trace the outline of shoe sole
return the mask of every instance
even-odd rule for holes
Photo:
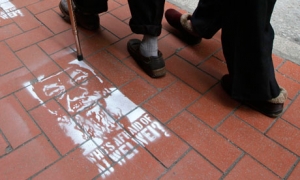
[[[278,112],[267,112],[258,108],[254,105],[251,105],[253,104],[247,102],[243,102],[244,104],[257,111],[267,116],[272,118],[276,118],[280,116],[282,114],[282,110]]]
[[[282,110],[275,112],[268,112],[267,110],[263,110],[254,105],[249,102],[245,101],[242,101],[235,99],[237,101],[244,104],[253,109],[267,116],[272,118],[276,118],[280,116],[282,114],[283,110]],[[227,87],[222,77],[221,84],[221,85],[225,92],[231,97],[231,95],[230,91]]]
[[[157,78],[165,76],[166,72],[166,71],[165,67],[159,69],[153,70],[150,69],[145,66],[142,62],[137,60],[138,59],[129,49],[128,47],[128,51],[129,53],[137,63],[149,76],[153,78]]]
[[[162,69],[153,70],[148,73],[151,73],[151,77],[156,78],[165,76],[166,72],[166,69],[164,68],[160,68]]]

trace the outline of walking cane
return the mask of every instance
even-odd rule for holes
[[[83,60],[83,57],[80,44],[79,37],[78,35],[76,21],[75,16],[72,4],[72,0],[67,0],[69,13],[72,29],[75,40],[76,47],[77,51],[77,58],[79,61]]]

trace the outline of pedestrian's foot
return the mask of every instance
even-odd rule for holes
[[[85,29],[90,30],[95,30],[99,29],[100,25],[99,24],[100,20],[98,14],[86,13],[79,11],[79,9],[75,7],[74,3],[73,5],[74,12],[76,19],[76,21],[77,25]],[[68,6],[67,0],[61,0],[59,6],[60,9],[63,15],[62,17],[66,22],[70,23],[70,18]]]
[[[272,118],[280,116],[283,111],[284,102],[287,98],[287,92],[284,88],[280,87],[280,93],[277,97],[270,100],[264,101],[243,101],[243,103],[247,105],[253,109],[269,117],[273,117]],[[231,89],[232,81],[229,75],[229,74],[225,75],[224,75],[221,80],[221,84],[223,88],[226,92],[228,94],[231,96]]]
[[[155,56],[147,57],[143,56],[140,52],[140,47],[141,41],[137,39],[132,39],[128,41],[127,45],[127,49],[130,54],[140,67],[151,77],[156,78],[164,76],[166,74],[165,63],[163,59],[162,54],[159,50],[158,52],[158,56],[154,57]]]
[[[174,28],[180,32],[180,34],[178,34],[179,38],[180,38],[187,43],[192,45],[195,44],[200,43],[202,38],[194,31],[190,20],[191,16],[190,14],[182,14],[174,9],[168,9],[165,13],[165,17],[168,23]]]

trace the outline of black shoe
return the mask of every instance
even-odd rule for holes
[[[100,20],[98,14],[86,13],[79,11],[78,8],[77,9],[73,3],[73,5],[74,12],[76,19],[76,21],[77,25],[85,29],[90,30],[95,30],[99,29],[100,25],[99,24]],[[60,9],[63,15],[62,17],[66,22],[70,23],[70,19],[68,5],[67,0],[61,0],[59,6]]]
[[[130,54],[140,67],[151,77],[155,78],[164,76],[166,74],[165,63],[162,57],[162,54],[159,50],[158,53],[158,57],[147,57],[143,56],[140,52],[140,47],[141,41],[137,39],[132,39],[128,41],[127,45],[127,49]]]
[[[280,89],[281,91],[278,97],[271,100],[265,101],[243,101],[243,103],[247,105],[253,109],[265,115],[273,118],[276,117],[280,116],[283,111],[284,101],[287,97],[287,93],[285,89],[281,88]],[[221,80],[221,84],[223,88],[226,92],[228,94],[231,96],[232,81],[230,76],[227,74],[228,75],[224,75]]]

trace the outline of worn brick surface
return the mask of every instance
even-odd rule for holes
[[[142,35],[132,33],[129,26],[131,16],[127,0],[110,0],[107,12],[99,14],[101,28],[91,32],[78,26],[78,33],[84,59],[78,62],[75,42],[71,25],[61,18],[62,14],[58,6],[60,0],[0,0],[0,121],[0,179],[57,179],[61,180],[78,179],[130,179],[165,179],[196,179],[279,179],[298,180],[300,175],[300,95],[300,66],[276,54],[272,54],[276,78],[279,84],[288,91],[288,99],[285,104],[283,114],[276,118],[269,118],[243,104],[232,99],[223,90],[220,81],[223,75],[228,73],[221,43],[221,29],[210,39],[202,39],[202,43],[190,46],[176,36],[178,32],[168,24],[165,18],[162,19],[162,32],[158,39],[158,46],[165,60],[167,72],[163,78],[151,78],[141,69],[129,54],[126,47],[128,40],[135,38],[142,39]],[[185,14],[186,11],[166,1],[165,9],[174,8]]]

